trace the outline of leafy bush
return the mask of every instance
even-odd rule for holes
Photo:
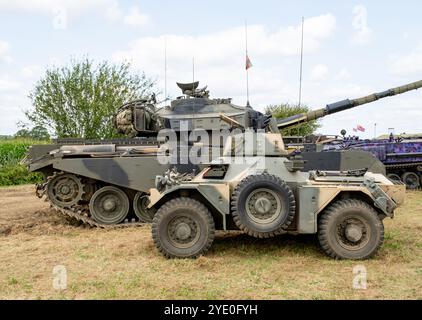
[[[25,156],[27,149],[30,145],[46,143],[45,141],[40,141],[28,139],[2,139],[0,142],[0,185],[3,186],[23,184],[40,182],[42,179],[41,175],[37,173],[30,173],[25,166],[21,165],[20,162]]]
[[[28,172],[26,167],[19,164],[15,165],[8,165],[0,167],[0,186],[6,186],[24,184],[31,184],[38,183],[42,181],[42,176],[40,173]]]

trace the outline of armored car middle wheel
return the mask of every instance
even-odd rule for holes
[[[290,187],[282,180],[276,176],[267,174],[253,175],[249,176],[239,183],[233,193],[231,205],[232,205],[232,211],[233,219],[239,229],[251,236],[258,238],[270,238],[284,233],[291,223],[294,217],[295,213],[296,204],[294,195]]]
[[[196,200],[189,198],[181,197],[169,201],[160,207],[153,219],[152,228],[152,237],[156,246],[163,255],[168,258],[196,258],[208,251],[214,239],[215,233],[215,226],[213,218],[209,210],[201,203]]]

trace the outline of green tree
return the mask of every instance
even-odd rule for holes
[[[41,126],[38,125],[38,126],[33,127],[29,133],[30,138],[37,140],[49,140],[50,138],[50,136],[47,129],[45,127]]]
[[[30,134],[30,131],[27,129],[23,128],[19,130],[15,133],[14,137],[17,138],[29,138]]]
[[[26,125],[21,125],[22,128],[15,133],[14,137],[17,138],[28,138],[36,140],[49,140],[50,136],[47,129],[45,127],[39,126],[40,125],[34,127],[30,130]]]
[[[108,138],[118,136],[112,124],[113,116],[117,109],[124,103],[152,93],[155,83],[143,73],[135,74],[131,72],[131,67],[129,63],[111,64],[106,61],[94,66],[93,62],[87,58],[79,60],[72,60],[69,66],[48,69],[45,74],[36,84],[29,96],[33,105],[33,110],[26,112],[26,116],[34,124],[48,129],[60,138],[70,137],[79,138]]]
[[[276,118],[287,118],[298,114],[310,112],[310,108],[306,106],[302,105],[300,106],[286,103],[279,105],[271,105],[266,107],[265,112],[267,114],[272,114]],[[281,130],[282,136],[307,136],[313,134],[321,126],[318,121],[310,121],[312,122],[305,123]]]

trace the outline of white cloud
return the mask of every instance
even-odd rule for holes
[[[27,65],[29,66],[25,66],[21,69],[21,73],[23,77],[27,79],[31,79],[38,78],[40,75],[42,71],[42,67],[38,65]]]
[[[369,43],[373,36],[373,32],[368,26],[368,12],[366,7],[362,5],[358,5],[353,8],[353,20],[352,24],[355,31],[352,41],[353,44],[362,45]]]
[[[72,13],[80,13],[98,8],[100,7],[107,6],[114,2],[114,0],[88,0],[90,1],[82,0],[33,0],[29,1],[25,0],[0,0],[0,8],[3,10],[19,11],[23,11],[35,13],[43,13],[50,14],[54,9],[58,8],[62,8]]]
[[[133,6],[135,7],[130,8],[129,13],[123,17],[123,22],[127,25],[133,27],[138,27],[146,25],[149,21],[149,16],[145,14],[141,13],[141,12],[138,6]]]
[[[192,82],[192,57],[195,57],[195,78],[203,81],[202,85],[209,85],[212,96],[226,96],[233,97],[235,103],[243,103],[245,99],[245,31],[243,25],[215,32],[196,36],[170,34],[154,37],[142,37],[130,43],[127,49],[120,50],[113,54],[113,60],[118,61],[126,60],[132,62],[135,67],[158,79],[159,88],[164,92],[164,46],[167,41],[167,73],[168,93],[174,97],[181,94],[174,84],[176,81],[183,82]],[[250,78],[251,97],[256,105],[264,105],[270,101],[297,100],[297,90],[296,85],[287,80],[283,80],[284,68],[289,68],[287,60],[295,60],[299,64],[301,25],[283,27],[273,30],[269,30],[262,25],[249,25],[248,34],[249,55],[254,66],[249,72]],[[335,32],[336,20],[332,14],[327,14],[305,20],[305,52],[309,54],[318,52],[325,41]]]
[[[244,26],[229,29],[214,33],[197,36],[173,35],[140,38],[130,44],[128,50],[117,51],[113,56],[117,59],[128,59],[143,67],[149,67],[153,70],[161,66],[163,57],[158,53],[163,52],[166,38],[168,49],[168,59],[175,62],[191,61],[193,54],[199,61],[214,64],[224,64],[228,60],[238,59],[244,53]],[[253,25],[248,28],[249,48],[252,60],[254,56],[263,55],[282,55],[286,56],[299,54],[300,48],[300,26],[281,28],[273,32],[267,30],[261,25]],[[335,18],[330,14],[306,20],[306,27],[310,30],[306,33],[305,44],[305,50],[309,53],[315,52],[319,49],[321,42],[331,36],[335,29]]]
[[[346,68],[342,68],[336,76],[335,79],[338,80],[347,80],[351,78],[351,75],[348,69]]]
[[[10,63],[12,60],[11,56],[8,54],[10,50],[10,46],[8,42],[0,40],[0,61],[3,61],[7,63]]]
[[[324,80],[327,76],[329,72],[328,68],[326,65],[322,64],[317,64],[319,65],[314,66],[311,73],[311,80],[315,81],[319,81]]]
[[[2,75],[0,78],[0,92],[9,92],[18,90],[21,86],[20,83],[15,80],[8,75]]]
[[[399,75],[406,75],[410,76],[415,75],[420,75],[422,72],[422,43],[414,49],[412,52],[406,55],[399,57],[393,62],[392,67],[392,73]]]
[[[123,13],[117,1],[113,1],[109,6],[107,6],[104,13],[106,18],[112,21],[117,21],[122,19],[123,15]]]
[[[125,14],[118,0],[33,0],[29,1],[25,0],[0,0],[0,10],[5,11],[27,12],[47,15],[51,17],[54,29],[66,29],[69,20],[86,13],[97,13],[110,21],[121,22],[127,25],[136,27],[144,25],[150,21],[149,16],[141,12],[137,6],[130,8],[128,13]]]

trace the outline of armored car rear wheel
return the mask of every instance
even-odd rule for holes
[[[117,224],[123,221],[126,217],[129,211],[130,205],[129,200],[127,196],[123,191],[116,187],[110,186],[106,186],[96,191],[92,197],[90,201],[89,206],[90,212],[94,220],[98,222],[103,224],[110,225]]]
[[[337,259],[349,259],[356,260],[367,259],[373,256],[382,244],[384,237],[384,228],[383,223],[378,214],[373,208],[363,201],[354,200],[342,200],[335,203],[328,208],[322,215],[319,220],[318,227],[318,236],[320,244],[322,248],[328,256]]]
[[[166,203],[159,209],[154,217],[152,225],[152,237],[155,244],[159,251],[167,258],[195,258],[207,252],[213,242],[215,234],[215,227],[213,217],[207,208],[201,203],[193,199],[187,198],[176,198]]]
[[[295,199],[292,191],[288,185],[282,180],[275,176],[266,174],[249,176],[239,183],[233,192],[232,201],[232,211],[233,219],[239,229],[251,236],[258,238],[269,238],[284,233],[293,220],[295,213]]]
[[[153,209],[147,209],[148,203],[148,197],[145,193],[139,192],[135,195],[133,202],[133,206],[134,212],[136,216],[141,222],[148,223],[152,223],[153,218],[156,212],[156,210],[152,208]]]

